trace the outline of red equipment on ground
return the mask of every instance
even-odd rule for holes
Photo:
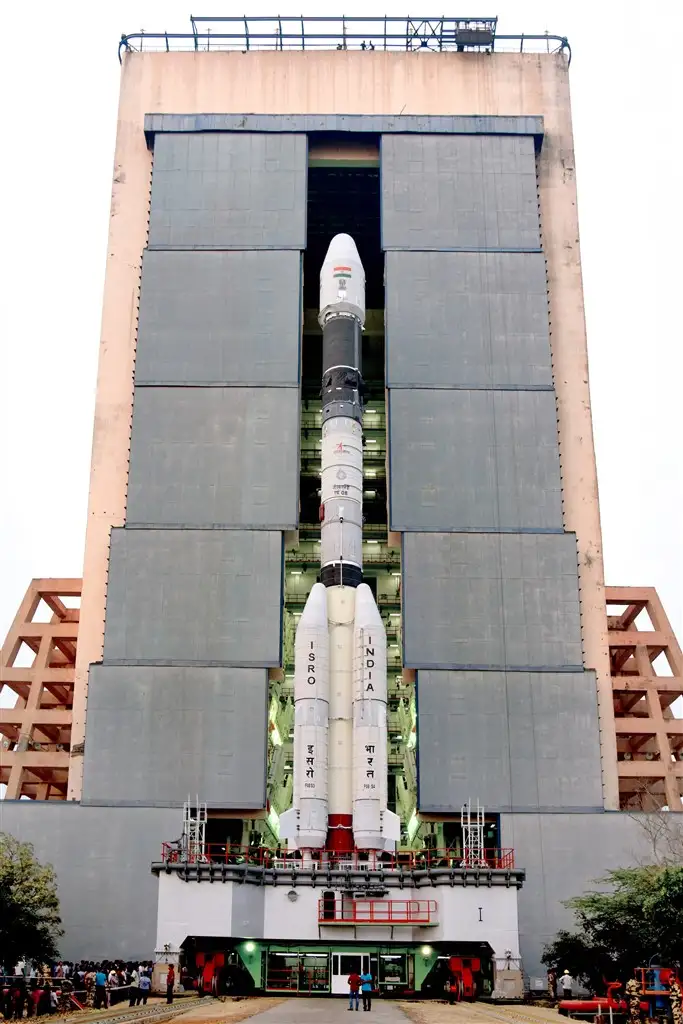
[[[481,971],[481,960],[476,958],[450,957],[448,963],[449,976],[448,989],[451,1002],[467,1000],[472,1001],[476,1000],[477,987],[474,975]]]
[[[211,954],[197,953],[195,960],[199,975],[198,989],[200,995],[217,995],[217,990],[218,976],[221,968],[225,965],[225,955],[222,953]]]

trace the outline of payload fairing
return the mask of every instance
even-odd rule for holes
[[[320,271],[320,320],[323,336],[321,505],[321,582],[314,584],[298,624],[295,641],[295,698],[293,807],[280,817],[280,834],[293,848],[349,852],[354,848],[379,851],[393,849],[400,836],[400,819],[387,808],[387,657],[386,632],[370,588],[362,580],[363,414],[362,333],[365,317],[365,274],[353,238],[341,233],[332,239]]]

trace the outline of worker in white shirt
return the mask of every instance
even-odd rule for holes
[[[571,999],[573,994],[574,978],[565,970],[559,980],[559,985],[562,990],[564,1000],[565,999]]]

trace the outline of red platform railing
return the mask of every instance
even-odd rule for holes
[[[318,920],[320,924],[329,925],[366,924],[416,925],[437,925],[437,902],[433,900],[366,900],[324,899],[318,901]]]
[[[449,849],[400,850],[393,853],[381,853],[370,851],[355,851],[344,854],[318,850],[290,852],[274,850],[270,848],[220,844],[205,844],[200,851],[183,849],[182,843],[162,843],[161,859],[163,863],[214,864],[247,865],[286,870],[313,866],[322,871],[327,869],[361,871],[396,870],[412,871],[446,869],[510,870],[515,868],[514,849],[486,849],[481,858],[473,861],[460,851]]]

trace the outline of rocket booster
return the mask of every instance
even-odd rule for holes
[[[321,582],[314,584],[299,622],[295,640],[295,700],[293,808],[280,817],[280,834],[293,847],[347,852],[353,849],[391,850],[400,836],[400,819],[387,809],[387,678],[386,631],[369,586],[363,583],[362,556],[363,437],[362,333],[365,317],[365,274],[354,241],[348,234],[333,237],[321,269],[319,319],[323,334],[321,506]]]

